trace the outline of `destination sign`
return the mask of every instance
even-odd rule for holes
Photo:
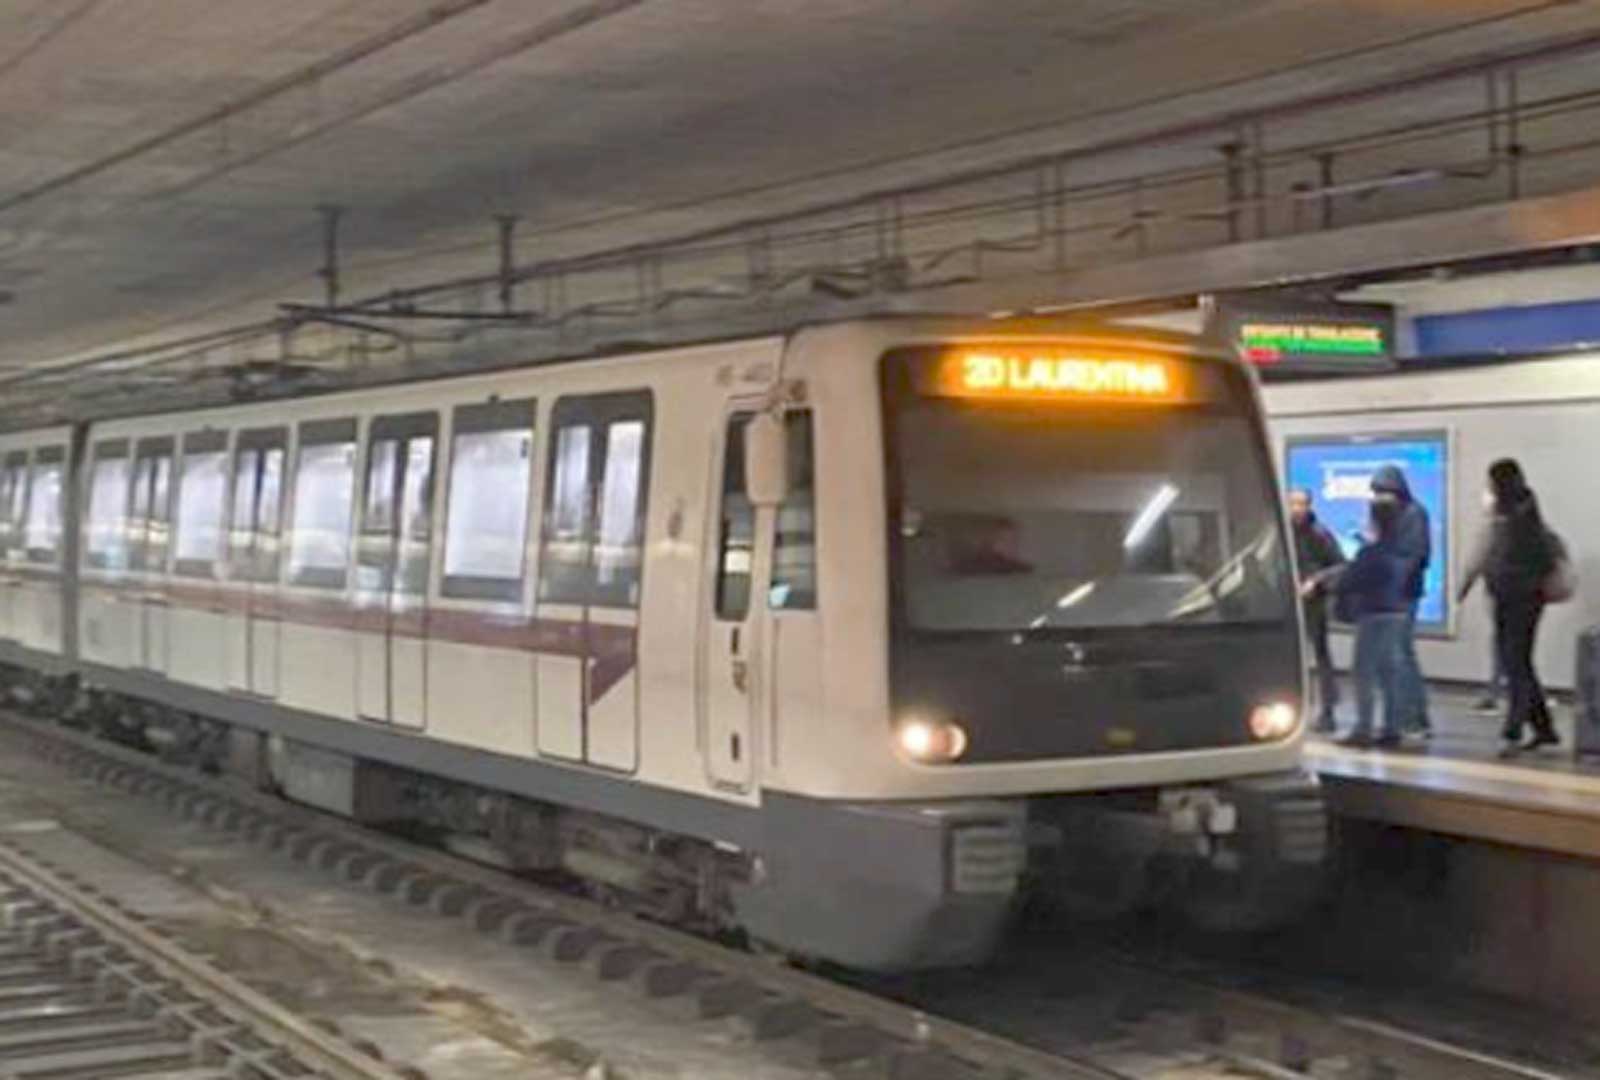
[[[947,397],[969,398],[1097,400],[1173,404],[1190,400],[1192,379],[1188,365],[1155,356],[1085,355],[1042,347],[987,347],[947,351],[921,370],[920,384],[924,393]]]

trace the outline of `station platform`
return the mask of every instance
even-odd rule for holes
[[[1458,689],[1436,688],[1432,691],[1433,739],[1390,750],[1342,748],[1328,739],[1314,738],[1308,744],[1308,764],[1320,774],[1331,806],[1338,817],[1380,822],[1448,835],[1600,861],[1600,757],[1575,758],[1572,752],[1572,720],[1570,708],[1552,702],[1563,745],[1507,759],[1499,758],[1502,716],[1473,710],[1474,695]],[[1353,709],[1348,703],[1340,712],[1340,730],[1349,730]]]

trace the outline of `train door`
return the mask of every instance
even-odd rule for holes
[[[233,466],[229,550],[233,596],[227,617],[228,684],[232,689],[271,699],[278,694],[280,615],[276,604],[280,562],[283,486],[287,448],[287,429],[277,428],[242,432],[237,439]]]
[[[757,512],[746,496],[744,460],[744,433],[757,405],[736,403],[724,420],[720,438],[713,442],[712,475],[719,478],[718,489],[710,504],[710,535],[715,542],[711,589],[703,591],[699,673],[701,720],[709,775],[715,784],[741,789],[749,785],[752,774],[751,734],[761,699],[754,684],[761,653],[761,626],[754,601],[758,584]]]
[[[538,744],[541,752],[619,771],[636,770],[638,750],[638,694],[637,647],[650,462],[652,399],[646,391],[563,398],[556,403],[552,417],[538,601],[538,618],[544,643],[538,659]]]
[[[130,561],[139,583],[133,595],[134,610],[129,621],[132,632],[132,659],[134,666],[164,674],[168,667],[167,598],[165,584],[171,527],[173,441],[172,437],[141,440],[136,446],[130,514],[131,544]]]
[[[357,713],[364,718],[419,729],[425,724],[426,678],[426,596],[432,549],[432,489],[438,426],[437,413],[379,417],[369,428],[366,475],[357,556],[356,602],[361,613],[356,671]]]

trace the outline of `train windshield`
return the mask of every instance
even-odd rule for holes
[[[1140,371],[1058,366],[1021,370],[1027,388],[1087,388],[1090,393],[1041,395],[926,392],[933,369],[948,359],[935,350],[890,354],[885,374],[889,432],[891,540],[901,626],[913,632],[1004,632],[1041,635],[1104,628],[1279,622],[1293,616],[1293,595],[1269,461],[1256,428],[1247,384],[1241,373],[1210,363],[1166,359],[1142,384]],[[1139,392],[1163,393],[1161,401],[1135,400]]]

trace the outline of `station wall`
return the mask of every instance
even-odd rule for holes
[[[1600,351],[1435,371],[1270,385],[1264,389],[1280,470],[1287,440],[1300,437],[1369,436],[1438,430],[1449,432],[1449,563],[1446,581],[1452,599],[1475,535],[1485,522],[1481,499],[1487,465],[1501,456],[1518,457],[1539,497],[1547,522],[1566,539],[1580,576],[1580,593],[1572,602],[1549,609],[1542,629],[1537,658],[1543,678],[1553,689],[1573,688],[1577,639],[1582,628],[1600,623]],[[1488,677],[1492,632],[1487,599],[1480,586],[1463,606],[1453,607],[1442,631],[1419,641],[1419,655],[1430,678],[1480,682]],[[1339,633],[1334,643],[1337,662],[1348,665],[1351,635]]]

